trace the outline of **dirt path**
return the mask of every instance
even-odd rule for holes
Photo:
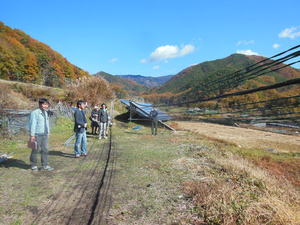
[[[111,144],[109,141],[104,143],[99,144],[99,140],[94,139],[89,150],[89,156],[80,160],[79,165],[75,170],[68,172],[69,174],[63,185],[62,184],[47,204],[43,208],[39,210],[37,215],[29,224],[68,224],[72,225],[93,224],[105,224],[104,220],[111,204],[111,200],[110,187],[114,170],[114,154],[111,150]]]
[[[198,122],[176,122],[180,129],[196,132],[206,137],[216,139],[235,144],[242,147],[251,148],[258,148],[268,150],[275,150],[281,152],[300,152],[300,136],[278,134],[274,133],[256,130],[244,128],[226,126],[222,125],[208,123]]]

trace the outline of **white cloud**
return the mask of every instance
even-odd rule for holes
[[[276,43],[271,46],[275,49],[276,49],[280,47],[280,45]]]
[[[180,51],[179,56],[183,56],[191,53],[195,50],[195,46],[188,44],[190,45],[185,45]]]
[[[300,26],[295,27],[287,28],[280,32],[278,36],[281,38],[289,38],[294,39],[300,36]]]
[[[152,52],[150,56],[150,60],[157,61],[155,60],[160,60],[164,59],[173,58],[177,57],[179,52],[179,48],[177,46],[167,45],[166,46],[162,46],[157,48],[154,52]]]
[[[255,41],[253,40],[241,40],[243,41],[238,41],[236,45],[236,46],[245,45],[255,44]]]
[[[151,68],[154,70],[159,70],[160,68],[160,66],[158,65],[156,65]]]
[[[261,55],[259,54],[258,53],[253,51],[249,49],[247,50],[238,50],[235,52],[239,54],[250,55]]]
[[[167,59],[181,57],[191,53],[195,50],[195,46],[190,44],[189,44],[182,47],[181,48],[175,45],[169,45],[161,46],[157,48],[151,53],[149,58],[140,60],[141,63],[144,63],[158,61],[162,61],[162,60],[166,61]]]
[[[116,58],[112,58],[110,61],[110,63],[115,63],[120,59]]]

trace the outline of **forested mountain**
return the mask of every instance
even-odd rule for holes
[[[285,81],[291,79],[300,78],[300,74],[299,70],[289,66],[280,70],[274,72],[270,72],[252,79],[240,81],[238,85],[234,85],[234,79],[227,80],[226,83],[222,82],[217,83],[211,82],[218,79],[226,77],[241,69],[245,68],[267,58],[260,56],[248,56],[240,54],[233,54],[226,58],[206,62],[191,66],[183,70],[173,77],[170,80],[160,87],[153,89],[149,95],[143,95],[147,100],[153,102],[159,102],[163,101],[170,102],[182,101],[180,102],[188,101],[199,98],[199,96],[205,97],[218,95],[226,93],[229,91],[236,91],[259,87]],[[252,94],[252,98],[258,100],[266,99],[267,97],[282,97],[290,95],[295,95],[299,94],[300,89],[299,85],[294,85],[283,88],[264,92]],[[271,69],[283,66],[285,64],[280,64]],[[209,93],[205,91],[210,88]],[[237,99],[241,98],[243,97],[237,97]],[[206,84],[210,84],[207,87]]]
[[[226,58],[217,60],[209,61],[192,66],[185,69],[180,72],[162,86],[157,89],[158,93],[169,92],[176,93],[185,91],[185,90],[196,87],[201,84],[217,78],[218,77],[225,76],[262,60],[266,58],[259,56],[248,56],[240,54],[233,54]],[[279,71],[269,73],[263,76],[259,77],[255,79],[257,82],[266,84],[271,83],[283,81],[294,78],[300,77],[300,72],[296,69],[291,67],[287,67]]]
[[[174,75],[161,76],[157,77],[153,77],[138,75],[118,75],[119,77],[129,79],[134,81],[147,87],[157,87],[162,85],[172,78],[173,76]]]
[[[127,96],[130,95],[138,95],[145,91],[146,87],[136,82],[129,79],[118,77],[120,76],[115,76],[105,72],[102,71],[95,74],[93,75],[96,76],[101,77],[108,81],[113,89],[116,93],[118,97],[122,98]]]
[[[12,29],[0,21],[0,78],[2,79],[19,81],[58,87],[64,86],[66,82],[88,75],[89,74],[76,66],[71,64],[68,60],[45,44],[34,39],[25,33],[17,29]]]

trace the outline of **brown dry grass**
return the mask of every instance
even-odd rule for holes
[[[169,123],[170,126],[176,130],[180,129],[179,128],[178,123],[173,121]]]
[[[294,185],[300,187],[300,159],[296,159],[289,161],[277,161],[271,160],[273,159],[269,157],[265,157],[261,159],[263,160],[256,159],[258,160],[254,160],[254,163],[260,167],[265,169],[275,176],[276,176],[280,179],[281,178],[286,179],[292,183]]]
[[[51,101],[58,102],[56,101],[64,100],[66,92],[62,89],[49,87],[40,85],[12,81],[0,80],[0,95],[1,107],[5,108],[20,109],[30,109],[36,105],[35,101],[40,98],[43,97],[47,98]]]
[[[300,136],[292,135],[287,135],[279,134],[256,130],[234,127],[227,126],[216,124],[207,123],[199,122],[177,122],[180,129],[192,131],[214,140],[222,141],[246,148],[270,149],[274,149],[281,152],[300,152]]]
[[[188,164],[194,168],[187,169],[197,174],[197,170],[203,173],[203,167],[201,163],[206,166],[205,179],[187,181],[182,183],[182,187],[187,198],[190,198],[198,215],[199,220],[191,224],[222,224],[226,225],[241,224],[272,224],[281,225],[290,224],[295,225],[300,224],[300,219],[299,215],[300,209],[300,200],[299,191],[287,180],[278,179],[267,171],[258,167],[246,159],[225,150],[228,146],[224,145],[222,150],[220,145],[216,148],[214,144],[210,141],[214,147],[210,147],[207,151],[202,151],[200,155],[201,148],[195,147],[193,163]],[[203,164],[203,158],[207,161]]]
[[[64,100],[66,93],[63,89],[49,87],[43,86],[38,86],[31,84],[19,84],[17,83],[12,86],[12,90],[16,91],[31,100],[37,101],[36,100],[42,97],[48,98],[49,100],[57,102],[61,100]]]
[[[0,83],[0,108],[10,108],[25,109],[31,106],[31,104],[30,100],[29,100],[21,94],[14,91],[8,86],[4,84]]]
[[[291,136],[271,133],[263,131],[252,130],[243,128],[230,127],[221,125],[200,123],[185,123],[178,123],[182,127],[186,124],[185,128],[192,129],[194,132],[199,133],[208,140],[213,141],[215,146],[225,145],[230,146],[232,151],[237,152],[244,157],[248,158],[256,165],[267,170],[271,174],[277,176],[278,179],[287,180],[296,186],[300,187],[300,159],[294,156],[300,150],[299,136]],[[267,148],[289,152],[293,152],[288,154],[284,153],[280,154],[280,152],[276,154],[266,151]],[[284,149],[279,148],[279,146],[284,146]],[[230,140],[225,138],[231,136]],[[262,141],[266,145],[261,145]],[[275,141],[277,145],[273,145]],[[255,137],[257,143],[255,143]]]

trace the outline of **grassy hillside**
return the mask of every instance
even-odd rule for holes
[[[49,87],[28,83],[19,82],[15,81],[9,81],[0,79],[0,108],[19,109],[30,109],[36,106],[36,100],[42,97],[45,97],[53,101],[65,100],[68,91],[60,88]]]
[[[81,99],[86,100],[89,105],[102,104],[100,103],[106,102],[114,98],[115,96],[108,82],[104,79],[97,77],[89,76],[82,79],[78,79],[65,87],[65,88],[48,87],[46,86],[29,83],[20,82],[14,81],[9,81],[0,79],[0,108],[19,109],[30,109],[36,106],[36,102],[38,98],[44,97],[49,99],[53,103],[60,101],[70,103],[74,103]]]
[[[203,83],[208,82],[220,76],[232,73],[255,63],[264,59],[264,57],[256,56],[248,56],[240,54],[234,54],[226,58],[217,60],[204,62],[187,68],[182,71],[175,76],[164,85],[157,90],[159,93],[168,92],[176,93],[185,91],[187,89],[191,88],[195,88]],[[273,72],[268,74],[262,78],[257,78],[256,81],[265,84],[284,81],[293,78],[300,77],[299,71],[291,67],[289,67],[277,72]]]
[[[103,78],[109,82],[116,94],[119,98],[126,97],[124,96],[131,95],[138,95],[144,91],[145,91],[146,87],[142,85],[137,83],[137,82],[124,78],[120,78],[119,76],[115,76],[105,72],[99,72],[94,75],[95,76],[101,77]]]
[[[12,80],[45,85],[50,86],[59,87],[63,86],[66,82],[74,80],[88,75],[88,73],[77,67],[71,64],[68,60],[45,44],[34,39],[25,33],[17,29],[12,29],[0,21],[0,79]]]

